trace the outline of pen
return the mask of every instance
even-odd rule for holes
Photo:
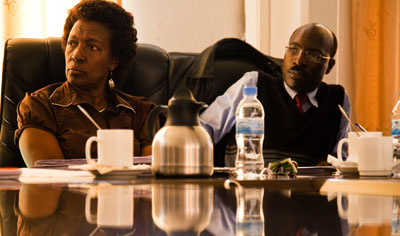
[[[368,131],[358,123],[355,123],[355,124],[361,131],[366,132]]]
[[[100,130],[101,128],[94,120],[85,109],[78,104],[77,106],[82,113],[92,122],[95,127],[96,125],[96,128]]]
[[[359,133],[357,132],[356,128],[353,123],[352,123],[350,119],[347,115],[345,111],[343,109],[339,103],[338,106],[341,112],[348,121],[353,129],[357,136],[360,137]]]

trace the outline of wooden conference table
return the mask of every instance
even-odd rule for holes
[[[237,181],[224,173],[208,178],[162,178],[146,175],[140,176],[130,179],[116,179],[85,181],[68,181],[64,183],[22,183],[16,180],[0,180],[1,218],[1,235],[123,235],[245,235],[400,235],[400,178],[395,177],[360,177],[356,175],[347,176],[317,172],[310,172],[295,176],[280,175],[267,177],[258,181]]]

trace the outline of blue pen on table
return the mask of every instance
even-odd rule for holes
[[[358,123],[355,123],[355,124],[361,131],[366,132],[368,131]]]

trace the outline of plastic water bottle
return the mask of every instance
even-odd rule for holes
[[[246,87],[243,89],[244,97],[239,104],[236,111],[236,142],[237,146],[236,167],[236,172],[239,179],[251,179],[258,178],[264,167],[263,153],[264,127],[264,113],[263,106],[257,98],[257,87]]]
[[[392,125],[391,127],[394,143],[399,143],[400,141],[400,99],[399,99],[394,107],[392,111],[391,120],[392,118]],[[400,159],[400,148],[395,148],[394,151],[394,155],[397,160]],[[400,90],[399,92],[399,98],[400,96]]]

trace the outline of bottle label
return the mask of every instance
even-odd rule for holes
[[[392,135],[400,135],[400,119],[393,119],[392,122]]]
[[[242,222],[238,222],[236,226],[237,231],[238,235],[253,235],[257,236],[260,235],[264,235],[264,222],[261,220],[253,220],[255,221]]]
[[[241,118],[236,120],[236,134],[247,134],[252,135],[250,134],[263,135],[264,133],[264,120],[259,118]]]

